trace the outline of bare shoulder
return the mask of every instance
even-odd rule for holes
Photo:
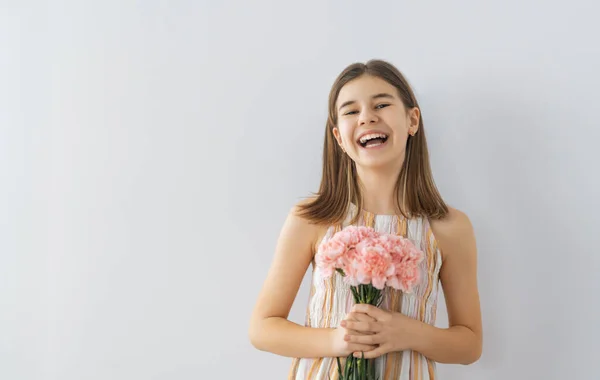
[[[328,229],[328,227],[322,224],[314,223],[307,218],[301,215],[301,207],[313,201],[315,197],[310,197],[298,201],[291,209],[288,216],[288,222],[295,226],[295,230],[302,233],[305,238],[309,238],[312,250],[312,254],[314,255],[321,241],[326,234]]]
[[[471,252],[472,250],[459,249],[474,244],[475,240],[474,229],[470,219],[467,214],[462,211],[455,208],[449,207],[448,215],[441,219],[433,220],[430,222],[433,233],[442,251],[445,260],[448,253],[461,252]]]
[[[441,237],[443,235],[448,236],[452,236],[458,233],[470,233],[473,229],[470,219],[466,213],[456,208],[448,207],[448,214],[442,219],[430,221],[436,235]]]

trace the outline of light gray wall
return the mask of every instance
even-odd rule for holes
[[[600,87],[597,15],[600,7],[591,1],[414,2],[282,1],[204,1],[112,1],[3,2],[0,11],[0,179],[0,378],[9,380],[256,379],[284,379],[291,360],[254,350],[247,339],[247,325],[253,303],[268,268],[280,227],[290,206],[318,186],[327,93],[337,73],[350,62],[379,58],[390,60],[408,76],[421,103],[436,181],[450,204],[468,213],[477,231],[480,262],[480,286],[485,332],[482,360],[470,367],[439,365],[441,379],[597,379],[600,332],[598,225],[599,161],[598,91]],[[308,281],[304,283],[290,318],[303,322]],[[446,312],[441,306],[438,325],[445,325]]]

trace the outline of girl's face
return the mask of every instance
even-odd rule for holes
[[[382,79],[368,75],[363,75],[345,84],[340,92],[336,103],[337,125],[333,130],[334,135],[338,143],[356,164],[365,167],[378,167],[401,164],[404,159],[406,144],[409,134],[417,132],[419,117],[419,108],[414,108],[407,112],[396,88]]]

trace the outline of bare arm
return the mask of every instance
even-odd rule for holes
[[[288,320],[289,313],[304,276],[312,259],[315,245],[319,236],[319,227],[310,224],[302,218],[296,215],[296,207],[289,214],[281,230],[273,260],[252,315],[249,330],[249,338],[256,349],[288,357],[330,357],[334,354],[331,342],[333,329],[325,328],[314,328],[302,326]]]
[[[444,363],[470,364],[478,360],[482,351],[482,327],[477,278],[477,254],[476,243],[471,223],[465,214],[452,208],[447,220],[433,222],[432,226],[440,247],[444,254],[444,260],[441,271],[440,276],[446,302],[449,320],[449,328],[440,328],[422,323],[416,324],[416,334],[412,348],[434,361]]]

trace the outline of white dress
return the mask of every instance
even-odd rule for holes
[[[442,263],[441,254],[427,218],[407,219],[400,215],[378,215],[362,210],[358,224],[375,228],[378,232],[399,234],[408,238],[426,254],[420,266],[421,278],[410,295],[391,288],[385,288],[381,307],[385,309],[400,312],[410,317],[432,325],[435,323],[438,295],[441,290],[439,276]],[[335,328],[352,308],[354,301],[348,285],[343,282],[343,277],[336,272],[329,279],[323,279],[313,260],[312,266],[313,270],[309,300],[306,314],[305,327]],[[432,380],[437,378],[436,364],[419,353],[407,349],[407,351],[389,353],[375,360],[379,379],[384,380]],[[291,364],[288,380],[317,380],[338,379],[336,358],[295,358]],[[342,226],[331,226],[322,240],[327,241],[335,232],[348,225],[357,206],[351,205],[349,214]]]

